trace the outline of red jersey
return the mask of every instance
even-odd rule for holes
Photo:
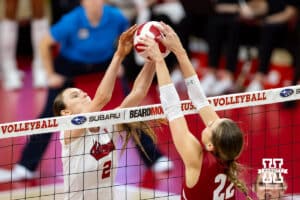
[[[224,174],[226,166],[219,161],[216,157],[207,151],[203,150],[203,160],[201,172],[199,179],[195,186],[191,188],[187,188],[185,180],[181,194],[181,200],[200,200],[198,199],[205,200],[235,200],[235,188],[233,183],[231,183],[225,173]]]

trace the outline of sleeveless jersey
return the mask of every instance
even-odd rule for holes
[[[228,178],[225,174],[225,166],[213,155],[209,152],[203,150],[203,160],[201,172],[198,181],[194,187],[190,188],[187,187],[185,180],[184,179],[183,188],[181,194],[181,200],[197,200],[201,199],[206,200],[235,200],[235,188],[233,184],[229,182]]]
[[[69,144],[65,145],[63,139],[65,134],[61,131],[62,155],[64,186],[65,200],[73,199],[80,200],[86,199],[93,200],[106,200],[115,199],[113,187],[115,178],[118,160],[116,151],[114,147],[117,137],[117,133],[112,134],[113,126],[109,127],[101,127],[98,133],[91,133],[87,128],[85,135],[76,139]]]

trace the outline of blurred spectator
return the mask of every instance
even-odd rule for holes
[[[287,0],[287,3],[295,9],[295,11],[293,12],[297,13],[296,26],[295,30],[296,32],[296,38],[295,45],[296,45],[293,57],[294,57],[295,61],[294,62],[295,67],[294,76],[292,81],[292,85],[300,84],[300,47],[300,15],[299,17],[300,11],[300,1],[298,0]]]
[[[208,68],[204,75],[201,82],[204,90],[207,95],[212,96],[219,95],[225,93],[229,91],[233,88],[234,84],[234,74],[236,70],[238,56],[239,44],[240,21],[239,20],[239,8],[240,10],[239,0],[220,0],[215,3],[214,8],[214,14],[209,18],[208,27],[208,44],[209,48],[208,57]],[[226,68],[218,70],[223,52],[224,49],[225,58],[226,62],[225,67]]]
[[[182,0],[180,1],[183,7],[185,12],[185,16],[184,17],[181,21],[178,26],[177,32],[184,47],[188,52],[189,56],[190,55],[190,51],[189,47],[191,36],[193,36],[201,38],[205,40],[207,40],[207,26],[209,19],[213,13],[213,4],[211,0],[193,1],[195,0]]]
[[[0,50],[1,54],[0,61],[0,66],[2,67],[3,77],[3,85],[4,89],[9,91],[22,88],[23,85],[22,80],[22,74],[17,65],[16,56],[16,52],[18,33],[18,22],[16,18],[18,2],[18,0],[5,0],[5,11],[4,18],[1,23],[0,46]],[[46,87],[46,76],[39,53],[38,48],[39,42],[48,29],[48,20],[45,16],[44,5],[44,0],[31,0],[32,15],[31,26],[31,40],[33,48],[32,75],[33,73],[33,86],[37,88]]]
[[[256,4],[248,4],[249,8],[248,13],[242,11],[241,13],[246,19],[248,15],[248,17],[253,18],[255,16],[256,10],[260,10],[262,15],[266,15],[261,19],[261,31],[259,45],[258,49],[259,53],[259,64],[258,69],[253,79],[250,83],[246,90],[247,91],[256,91],[264,89],[264,81],[269,71],[270,59],[274,48],[284,44],[283,43],[287,41],[285,38],[288,38],[289,24],[290,20],[295,16],[295,9],[284,0],[269,0],[265,2],[262,1]],[[256,1],[258,0],[251,0]]]
[[[183,46],[186,50],[190,58],[191,56],[192,50],[190,49],[192,42],[193,37],[200,38],[207,42],[207,25],[210,18],[213,12],[213,4],[211,0],[193,1],[195,0],[180,0],[185,12],[185,14],[183,18],[177,26],[175,30],[177,33],[181,41]],[[183,78],[179,69],[175,68],[171,73],[171,77],[176,86],[181,85]],[[169,66],[169,63],[166,64]],[[181,89],[182,87],[177,88]]]
[[[296,0],[287,0],[287,2],[291,7],[295,9],[295,11],[293,12],[297,13],[296,23],[295,32],[296,37],[294,43],[295,44],[293,53],[294,63],[294,70],[293,77],[290,84],[293,85],[295,85],[300,84],[300,15],[299,17],[300,11],[300,1]],[[284,106],[289,108],[290,106],[291,108],[295,106],[297,101],[287,101],[289,102],[284,102]]]

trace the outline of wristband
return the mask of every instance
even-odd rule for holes
[[[178,118],[183,117],[183,114],[181,108],[181,104],[179,96],[174,86],[174,84],[170,84],[162,86],[159,88],[160,92],[160,100],[165,114],[168,120],[171,121]]]
[[[202,108],[209,105],[209,103],[198,78],[196,74],[185,79],[185,83],[187,88],[188,94],[189,97],[193,104],[196,108],[198,111]]]

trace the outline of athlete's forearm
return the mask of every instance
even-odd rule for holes
[[[139,94],[140,98],[139,103],[147,94],[153,80],[155,72],[155,63],[149,62],[145,63],[145,64],[140,72],[137,77],[134,83],[133,88],[132,90]]]
[[[190,61],[188,56],[185,50],[184,49],[180,49],[180,50],[174,52],[175,55],[177,59],[181,70],[184,77],[185,78],[187,78],[196,74],[196,72],[191,62]]]
[[[91,110],[89,111],[95,111],[100,110],[111,100],[112,94],[117,76],[117,73],[121,64],[123,60],[123,57],[121,57],[117,54],[114,54],[113,58],[107,70],[106,71],[104,76],[96,91],[95,96],[93,100],[93,104]]]
[[[163,60],[156,61],[155,64],[157,79],[160,87],[161,86],[166,85],[172,83],[172,81],[169,74],[169,71],[164,60],[162,59]]]
[[[155,70],[154,63],[146,63],[143,67],[140,72],[136,78],[132,89],[128,96],[123,100],[120,106],[122,108],[129,107],[138,106],[145,97],[147,94],[152,82],[155,72]]]

